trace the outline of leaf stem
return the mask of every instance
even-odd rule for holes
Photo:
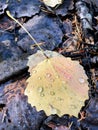
[[[8,16],[22,27],[29,36],[33,41],[36,45],[41,51],[46,58],[47,58],[49,57],[45,54],[43,49],[42,49],[34,38],[23,25],[9,13],[11,12],[7,10],[6,12]]]

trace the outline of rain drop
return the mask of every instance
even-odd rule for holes
[[[74,109],[78,108],[74,105],[71,105],[72,110],[73,109]]]
[[[50,95],[53,95],[51,96],[55,95],[55,92],[54,91],[50,91]]]
[[[62,84],[66,84],[66,82],[64,81],[62,81]]]
[[[86,81],[82,78],[79,78],[79,82],[82,84]]]
[[[43,97],[45,96],[44,93],[41,93],[40,96]]]
[[[51,82],[54,82],[56,80],[52,79],[51,78]]]
[[[55,77],[58,79],[61,77],[58,75]]]
[[[51,110],[51,114],[57,114],[57,109],[53,108]]]
[[[49,106],[50,108],[51,114],[59,114],[60,112],[61,111],[55,108],[50,104]]]
[[[37,71],[35,70],[33,70],[33,73],[37,73]]]
[[[49,79],[52,75],[49,73],[46,74]]]
[[[63,101],[63,99],[59,97],[56,99],[59,101]]]
[[[38,77],[39,80],[41,80],[41,77]]]
[[[51,114],[57,114],[57,109],[55,108],[51,105],[49,105],[51,112]]]
[[[43,87],[38,87],[38,91],[39,93],[43,92],[44,88],[43,90]]]
[[[64,86],[63,84],[62,89],[67,90],[67,86]]]
[[[25,96],[26,95],[30,94],[30,91],[28,90],[25,92]]]

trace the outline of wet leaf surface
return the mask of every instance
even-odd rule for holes
[[[86,77],[85,73],[81,67],[78,62],[74,62],[69,58],[64,58],[64,57],[52,52],[47,52],[50,53],[51,58],[50,59],[46,59],[40,63],[35,67],[32,67],[31,71],[31,75],[29,79],[27,80],[28,84],[25,93],[28,97],[28,100],[31,105],[34,106],[39,110],[43,110],[45,111],[47,115],[54,114],[63,115],[64,113],[68,113],[68,114],[77,116],[78,115],[77,111],[79,111],[81,107],[84,103],[84,100],[87,99],[88,91],[87,77]],[[37,60],[35,59],[39,59],[39,57],[37,58],[38,55],[34,55],[35,61]],[[41,55],[40,53],[40,57],[41,59]],[[79,71],[79,75],[78,73]]]

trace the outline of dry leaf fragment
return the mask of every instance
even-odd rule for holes
[[[47,6],[54,7],[57,5],[62,4],[62,0],[42,0]]]
[[[31,105],[34,106],[39,110],[43,110],[45,111],[47,115],[54,114],[62,115],[66,113],[77,116],[79,111],[84,104],[84,102],[88,97],[88,88],[87,77],[82,67],[77,61],[72,61],[71,58],[66,58],[54,52],[50,52],[50,56],[51,58],[43,60],[44,59],[42,55],[42,62],[38,63],[38,54],[36,54],[32,57],[35,59],[31,62],[37,61],[38,65],[36,67],[30,68],[31,75],[27,81],[28,83],[25,93],[28,97],[28,100]],[[49,57],[49,52],[48,55]]]

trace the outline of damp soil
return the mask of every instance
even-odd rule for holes
[[[64,0],[62,4],[53,8],[46,6],[42,1],[38,0],[7,0],[1,0],[0,3],[0,130],[62,130],[98,130],[98,0]],[[36,107],[32,107],[28,102],[28,97],[24,94],[27,84],[26,80],[30,75],[28,72],[28,68],[27,64],[29,56],[37,52],[39,49],[29,37],[25,31],[17,24],[6,15],[6,9],[10,11],[13,17],[15,17],[24,26],[37,41],[39,45],[43,50],[47,50],[56,51],[66,57],[70,57],[74,60],[78,60],[79,63],[83,66],[86,73],[88,77],[89,89],[88,93],[89,99],[86,100],[84,104],[85,104],[78,113],[78,117],[72,116],[66,113],[60,117],[57,114],[53,115],[47,116],[44,111],[37,111]]]

